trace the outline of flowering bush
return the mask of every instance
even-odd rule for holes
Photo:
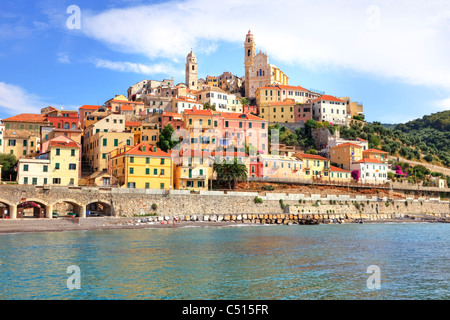
[[[359,181],[360,176],[360,172],[357,170],[353,170],[351,173],[351,177],[357,182]]]

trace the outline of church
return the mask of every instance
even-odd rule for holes
[[[245,85],[245,96],[248,98],[255,98],[255,92],[257,88],[272,85],[288,85],[289,78],[278,68],[274,65],[269,63],[268,56],[267,54],[260,51],[258,54],[255,54],[255,48],[256,48],[253,35],[250,30],[246,36],[244,44],[245,52],[245,75],[244,79]]]

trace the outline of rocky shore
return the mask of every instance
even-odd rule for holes
[[[303,225],[355,223],[392,223],[415,222],[443,222],[450,223],[450,218],[436,215],[424,214],[406,215],[392,216],[394,215],[356,217],[343,214],[335,215],[321,214],[307,215],[285,214],[225,214],[221,215],[191,215],[169,216],[119,217],[62,218],[48,219],[27,218],[15,220],[0,220],[0,233],[42,232],[88,230],[155,228],[202,227],[219,226],[254,225]]]

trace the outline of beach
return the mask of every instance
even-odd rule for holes
[[[261,225],[261,223],[240,220],[228,221],[223,220],[219,221],[203,221],[199,219],[195,221],[178,220],[174,222],[171,216],[169,220],[157,221],[150,221],[158,219],[147,217],[101,217],[77,218],[64,218],[49,219],[28,218],[12,220],[8,219],[0,219],[0,233],[44,232],[72,231],[77,230],[97,230],[120,229],[164,228],[195,227],[215,227],[245,225]],[[371,220],[363,220],[358,222],[367,223],[399,223],[438,222],[450,222],[448,219],[441,219],[434,216],[426,215],[421,215],[409,216],[405,216],[391,219]],[[338,221],[328,221],[325,223],[355,223],[355,221],[349,220],[342,220]],[[297,223],[289,223],[289,225],[297,225]],[[275,223],[263,223],[266,224],[277,224]]]

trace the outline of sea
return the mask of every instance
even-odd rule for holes
[[[223,300],[415,300],[419,299],[444,300],[450,299],[450,223],[371,223],[366,224],[276,225],[240,225],[221,227],[190,227],[51,232],[0,234],[0,300]]]

